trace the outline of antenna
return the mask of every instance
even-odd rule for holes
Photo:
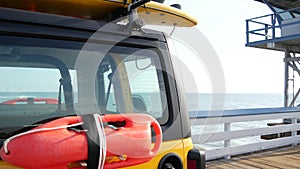
[[[150,2],[150,0],[140,0],[138,1],[134,0],[131,2],[133,3],[128,6],[128,11],[130,12],[139,7],[140,6],[141,6],[147,3],[148,2]]]
[[[137,9],[138,7],[143,5],[147,3],[148,2],[150,2],[150,0],[138,0],[140,1],[133,0],[132,3],[133,4],[128,5],[128,12],[129,16],[128,18],[129,22],[129,26],[128,29],[131,30],[135,30],[133,29],[137,30],[141,28],[141,27],[145,25],[145,21],[142,19],[138,17]]]
[[[173,4],[169,6],[179,9],[181,9],[181,5],[179,4]]]

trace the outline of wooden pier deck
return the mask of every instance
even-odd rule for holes
[[[258,153],[252,153],[252,154],[235,157],[229,160],[219,160],[208,162],[207,163],[207,169],[258,169],[256,168],[263,169],[299,169],[300,167],[300,145],[296,146],[293,146],[275,149]]]

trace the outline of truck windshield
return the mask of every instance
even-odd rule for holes
[[[83,113],[97,113],[101,114],[116,113],[144,113],[149,114],[156,118],[162,125],[168,121],[168,108],[164,78],[165,74],[162,67],[161,57],[157,49],[116,46],[112,48],[109,52],[103,53],[100,48],[92,51],[86,51],[89,56],[85,56],[83,60],[78,59],[81,55],[81,49],[71,48],[56,44],[50,43],[51,40],[44,40],[43,45],[26,43],[26,45],[22,44],[29,40],[25,38],[21,44],[0,44],[0,75],[1,79],[0,88],[0,139],[5,139],[25,129],[29,129],[37,126],[50,119],[73,115],[77,115]],[[96,68],[88,64],[82,69],[77,67],[77,65],[85,65],[90,60],[89,55],[97,60]],[[88,76],[84,71],[96,73]],[[61,43],[66,46],[67,42]],[[44,44],[52,44],[48,46]]]

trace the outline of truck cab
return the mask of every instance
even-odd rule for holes
[[[0,75],[1,79],[0,92],[0,148],[6,139],[22,132],[30,130],[46,122],[63,117],[74,116],[91,113],[97,113],[102,116],[108,114],[146,114],[155,118],[160,125],[162,132],[162,143],[159,151],[150,161],[138,165],[134,165],[124,168],[146,168],[171,169],[204,168],[205,164],[204,156],[198,150],[193,148],[188,113],[185,103],[184,96],[179,81],[181,80],[174,72],[173,60],[168,42],[171,38],[164,33],[152,30],[133,27],[129,29],[120,21],[109,22],[87,16],[71,16],[60,11],[51,10],[47,11],[43,10],[39,11],[39,4],[31,4],[31,10],[25,10],[8,2],[1,4],[0,12]],[[0,169],[22,168],[1,160]],[[59,2],[54,0],[53,4],[49,5],[49,9]],[[77,9],[81,4],[77,2]],[[69,10],[75,10],[66,8],[67,14]],[[65,168],[73,168],[69,166]]]

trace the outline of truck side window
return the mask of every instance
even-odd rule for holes
[[[165,99],[164,89],[160,89],[164,87],[164,85],[159,83],[159,78],[158,74],[161,74],[160,63],[154,58],[138,58],[138,56],[135,60],[126,62],[125,63],[132,95],[133,107],[135,112],[146,113],[151,115],[157,118],[163,117],[163,113],[167,106],[165,103],[166,97]]]
[[[139,49],[127,47],[121,48],[116,47],[113,51],[109,53],[99,66],[98,85],[99,96],[98,97],[99,106],[102,113],[143,113],[148,114],[156,118],[161,124],[165,124],[169,117],[168,106],[166,96],[166,88],[164,82],[162,67],[159,54],[155,50],[149,49]]]
[[[168,119],[168,106],[166,96],[166,89],[165,87],[162,66],[159,54],[155,50],[149,49],[140,49],[129,55],[124,61],[129,83],[131,94],[133,111],[136,113],[145,113],[150,115],[154,117],[162,124],[166,123]]]

